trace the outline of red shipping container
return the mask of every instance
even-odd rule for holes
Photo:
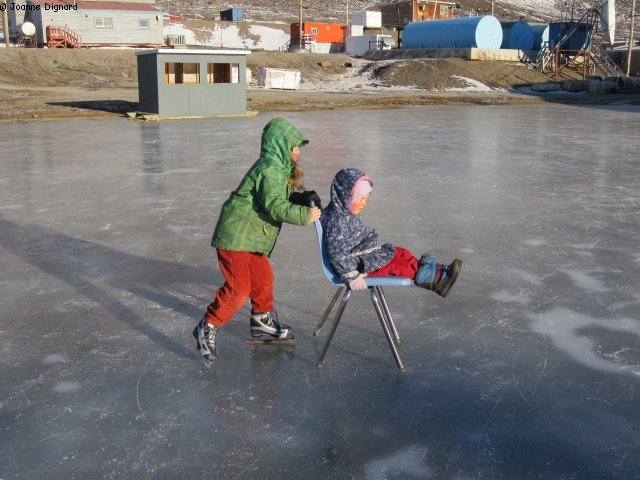
[[[346,27],[341,24],[322,23],[312,22],[302,22],[302,35],[308,40],[318,43],[344,44],[345,40],[345,33]],[[300,27],[298,22],[291,24],[290,31],[290,45],[299,45]]]

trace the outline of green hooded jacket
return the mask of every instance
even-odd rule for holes
[[[289,122],[280,118],[274,118],[265,127],[262,134],[260,158],[252,165],[237,187],[223,205],[210,245],[219,249],[271,254],[283,222],[298,225],[308,225],[311,217],[310,208],[290,203],[289,198],[292,192],[288,179],[294,167],[293,163],[290,159],[293,148],[307,144],[308,140]]]

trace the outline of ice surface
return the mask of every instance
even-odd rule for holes
[[[397,369],[366,294],[354,294],[320,370],[314,367],[330,325],[314,338],[311,333],[334,292],[322,275],[314,229],[285,225],[272,257],[279,317],[295,327],[296,342],[280,346],[248,346],[248,307],[220,332],[220,358],[212,370],[202,368],[188,337],[222,279],[209,240],[221,205],[258,154],[261,129],[273,114],[246,118],[140,123],[125,120],[0,123],[0,458],[0,478],[201,478],[374,479],[379,478],[490,479],[636,479],[640,454],[640,294],[640,175],[637,134],[640,129],[640,106],[564,106],[549,104],[533,106],[469,106],[282,113],[312,140],[301,152],[306,186],[327,198],[330,181],[338,168],[359,167],[374,178],[374,189],[362,220],[377,229],[382,239],[448,262],[458,255],[465,261],[459,281],[448,300],[418,288],[387,289],[386,294],[402,339],[399,349],[407,371]]]

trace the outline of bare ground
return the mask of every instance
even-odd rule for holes
[[[546,100],[541,97],[508,92],[510,88],[549,80],[546,75],[517,63],[503,62],[476,62],[457,59],[424,59],[374,62],[338,54],[297,54],[274,52],[253,52],[246,61],[255,76],[259,66],[296,69],[300,71],[303,81],[299,91],[266,90],[252,85],[248,91],[248,109],[260,111],[287,111],[338,108],[378,108],[399,105],[454,104],[493,104],[534,103]],[[97,49],[65,50],[12,48],[0,50],[0,119],[14,121],[40,119],[114,117],[136,109],[138,99],[136,58],[134,49]],[[478,81],[488,91],[451,91],[471,86]]]

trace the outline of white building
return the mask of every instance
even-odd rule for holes
[[[163,15],[153,0],[139,0],[135,2],[82,0],[27,0],[23,19],[17,18],[15,22],[29,21],[35,24],[38,45],[45,45],[53,41],[58,46],[74,47],[73,42],[77,41],[81,46],[95,46],[106,45],[155,46],[163,44]]]

